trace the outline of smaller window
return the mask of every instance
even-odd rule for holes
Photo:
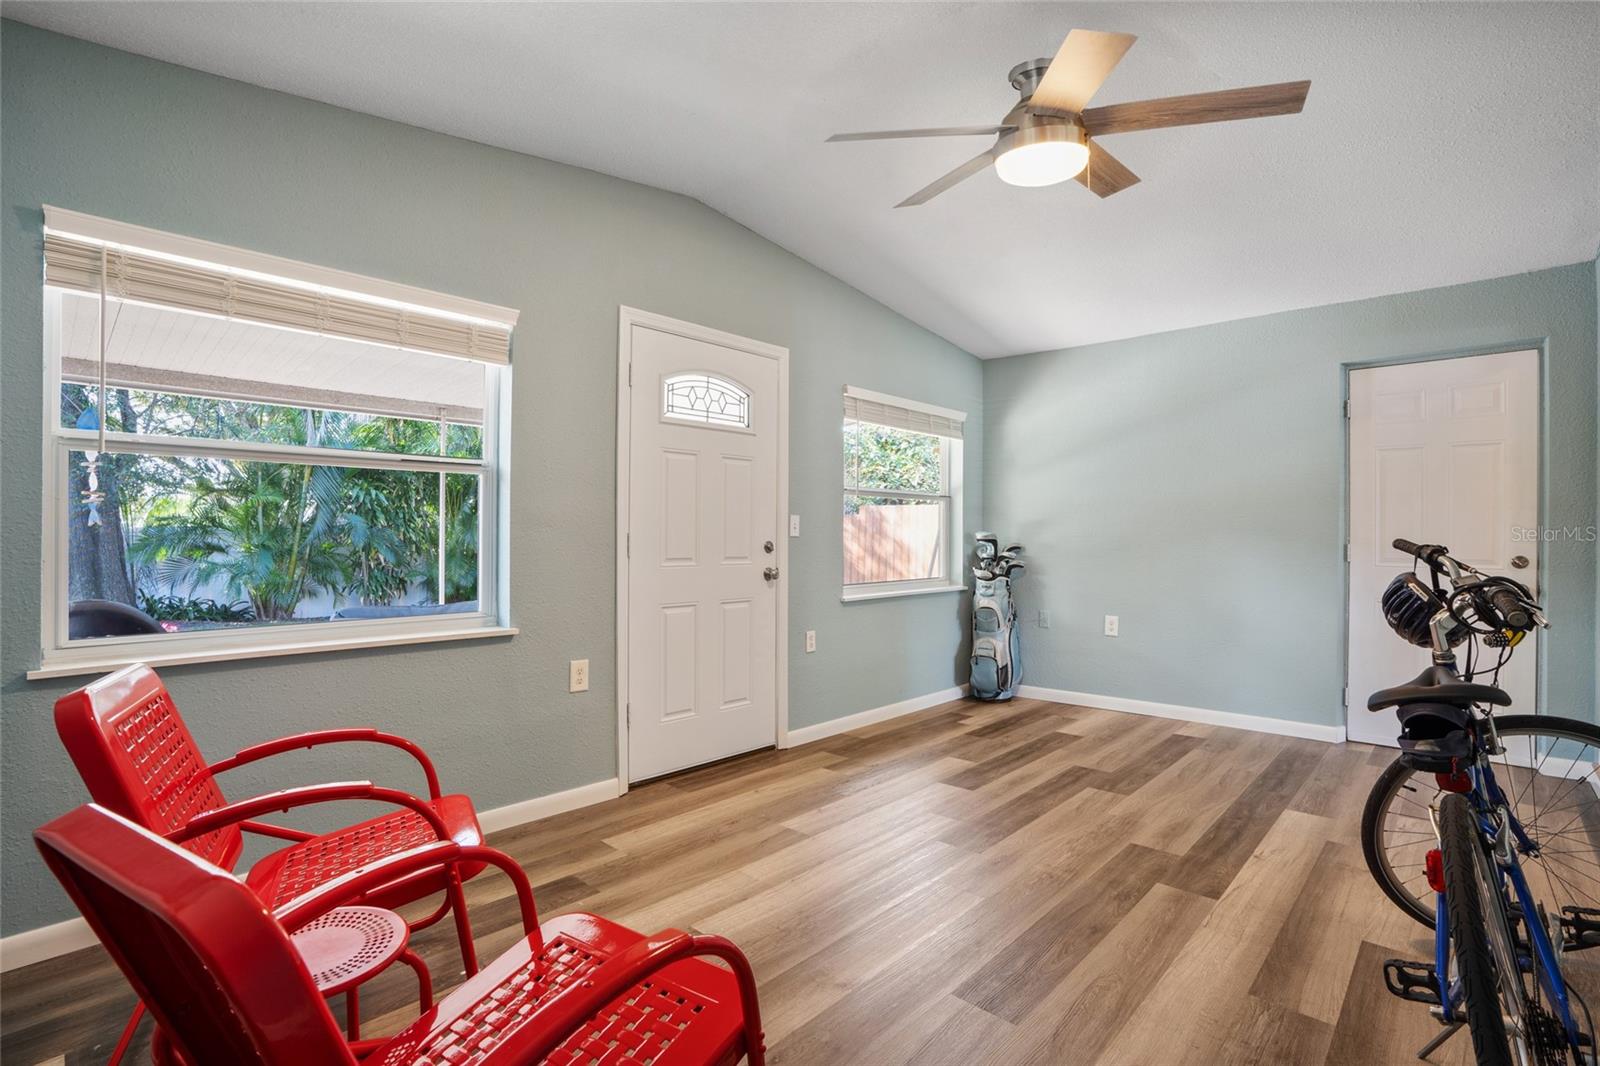
[[[843,429],[843,583],[845,599],[953,588],[960,529],[959,471],[963,414],[855,389],[846,390]]]
[[[714,425],[750,428],[749,393],[731,381],[702,372],[694,372],[669,376],[664,383],[663,413],[666,418]]]

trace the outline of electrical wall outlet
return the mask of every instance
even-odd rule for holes
[[[1119,634],[1119,621],[1118,616],[1112,615],[1106,615],[1104,618],[1104,635],[1110,637],[1117,637]]]
[[[1050,612],[1045,610],[1039,610],[1037,623],[1040,628],[1050,628],[1051,623]]]
[[[816,632],[812,629],[805,632],[805,652],[812,653],[816,651]]]
[[[589,660],[585,659],[569,661],[569,691],[574,693],[587,691],[589,687]]]
[[[789,517],[789,536],[797,538],[800,534],[800,516],[792,513]]]

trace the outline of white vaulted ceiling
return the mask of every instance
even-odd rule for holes
[[[246,3],[6,3],[8,17],[232,78],[674,190],[699,199],[981,357],[1047,349],[1526,271],[1594,257],[1600,224],[1600,4],[669,4],[286,4]],[[1095,98],[1096,104],[1307,78],[1314,83],[1303,115],[1106,137],[1105,144],[1144,181],[1102,202],[1077,185],[1014,189],[985,172],[920,208],[892,210],[896,202],[986,146],[981,138],[823,144],[833,131],[996,122],[1016,97],[1004,78],[1014,62],[1052,54],[1071,27],[1134,32],[1140,39]]]

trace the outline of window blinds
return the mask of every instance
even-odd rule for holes
[[[955,439],[962,439],[965,413],[899,399],[847,386],[844,393],[843,410],[845,419],[864,422]]]
[[[508,365],[511,326],[434,312],[417,306],[361,297],[327,287],[297,284],[218,265],[192,262],[46,231],[44,246],[46,284],[99,295],[104,264],[104,292],[110,298],[149,304],[495,364]]]

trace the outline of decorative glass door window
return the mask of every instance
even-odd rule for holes
[[[748,392],[735,383],[714,375],[696,372],[673,375],[664,380],[663,416],[670,419],[741,428],[750,428],[750,397]]]

